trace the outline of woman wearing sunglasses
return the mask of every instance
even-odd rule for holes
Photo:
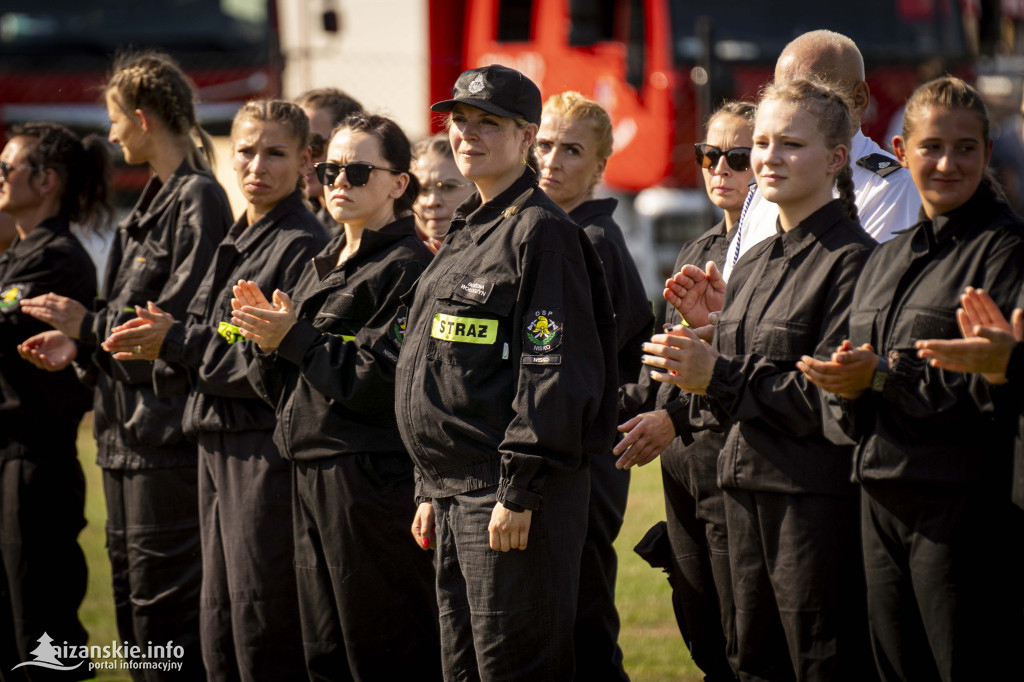
[[[235,286],[237,303],[233,322],[261,351],[249,372],[255,388],[277,411],[276,441],[284,457],[294,462],[293,498],[296,570],[306,666],[311,679],[441,679],[432,557],[411,545],[406,534],[414,503],[413,465],[398,434],[394,406],[394,372],[405,331],[407,310],[400,300],[412,287],[433,256],[416,235],[410,210],[420,187],[410,172],[411,146],[399,126],[385,117],[360,113],[349,117],[332,133],[325,161],[315,167],[325,191],[327,209],[343,230],[304,270],[291,296],[276,290],[270,303],[253,281]]]
[[[653,318],[640,275],[626,246],[622,232],[612,215],[618,202],[613,198],[596,199],[594,195],[612,150],[612,125],[607,112],[598,104],[572,91],[552,96],[545,103],[537,139],[536,155],[541,171],[539,187],[582,228],[602,260],[617,323],[618,372],[620,383],[634,382],[641,367],[640,348],[652,332]],[[588,513],[588,529],[582,557],[575,635],[577,679],[628,680],[622,666],[622,652],[618,645],[619,617],[614,604],[617,558],[613,543],[622,525],[629,486],[629,472],[617,469],[610,452],[590,460],[591,492]]]
[[[92,391],[78,381],[71,367],[50,373],[21,361],[15,347],[29,336],[47,329],[48,325],[24,314],[18,305],[23,298],[52,291],[87,306],[96,295],[96,275],[92,261],[69,227],[72,220],[90,231],[105,229],[113,216],[108,185],[110,162],[104,141],[92,135],[83,142],[64,126],[53,123],[30,123],[13,129],[11,137],[0,155],[0,210],[14,218],[17,234],[10,248],[0,254],[0,500],[0,530],[0,670],[6,672],[28,660],[47,628],[75,647],[86,644],[87,635],[78,618],[78,608],[85,594],[87,568],[76,538],[84,526],[85,483],[75,448],[82,415],[91,407]],[[67,679],[81,679],[92,676],[85,665]]]
[[[413,208],[416,219],[416,231],[435,254],[447,234],[455,208],[473,193],[474,185],[464,177],[456,164],[447,134],[441,133],[417,144],[414,149],[415,160],[413,169],[420,186],[418,198]]]
[[[249,101],[238,110],[231,129],[233,164],[246,207],[219,246],[205,277],[194,292],[182,322],[152,304],[137,308],[138,317],[114,329],[102,346],[118,361],[159,359],[162,364],[187,368],[192,379],[184,418],[184,431],[197,440],[199,451],[199,507],[203,558],[201,628],[203,657],[209,679],[297,679],[304,676],[294,569],[290,468],[271,440],[276,416],[249,384],[248,370],[253,350],[232,322],[233,286],[240,280],[258,281],[268,295],[276,289],[292,289],[306,263],[328,243],[327,233],[303,202],[304,177],[310,156],[308,118],[296,104],[282,101]]]
[[[446,679],[568,680],[573,676],[573,633],[581,552],[587,527],[588,458],[608,455],[614,430],[616,389],[615,326],[600,261],[583,232],[537,187],[536,172],[526,164],[542,113],[538,87],[516,70],[494,65],[465,71],[456,82],[452,99],[433,104],[432,110],[449,113],[448,131],[458,167],[478,190],[456,210],[445,244],[418,282],[396,378],[396,409],[401,436],[416,465],[418,508],[411,530],[419,545],[437,544],[437,592],[441,618],[442,665]]]
[[[736,612],[737,660],[740,679],[869,680],[874,674],[867,648],[866,615],[858,537],[859,507],[855,489],[850,482],[851,447],[832,444],[823,433],[820,393],[795,365],[804,354],[827,358],[847,334],[849,307],[861,268],[875,243],[857,224],[848,152],[853,129],[850,107],[841,92],[818,82],[795,80],[768,88],[758,105],[750,160],[762,195],[779,206],[779,222],[775,236],[755,247],[740,259],[725,291],[724,305],[711,346],[682,328],[653,338],[645,347],[645,363],[677,373],[654,373],[652,379],[675,384],[690,395],[689,417],[682,433],[710,426],[711,420],[728,430],[718,463],[718,479],[723,490],[732,589]]]
[[[626,467],[647,462],[660,454],[667,519],[667,538],[673,559],[668,573],[677,625],[696,664],[712,679],[730,680],[734,677],[736,638],[723,492],[716,483],[717,459],[725,438],[720,431],[702,430],[692,434],[692,443],[686,444],[676,433],[690,433],[687,396],[675,385],[656,383],[645,370],[635,385],[624,387],[625,415],[637,415],[618,428],[626,434],[613,451],[620,456],[619,466]],[[709,200],[724,213],[723,219],[703,235],[683,245],[673,270],[678,273],[687,263],[714,273],[722,264],[729,240],[734,233],[753,175],[750,162],[755,104],[734,101],[725,103],[709,118],[705,142],[695,145],[696,162],[700,165]],[[679,325],[682,319],[675,306],[667,305],[664,324],[667,329]],[[664,294],[668,299],[672,293],[667,287]]]
[[[324,188],[319,181],[314,168],[316,164],[325,161],[328,141],[334,128],[349,115],[363,110],[362,104],[337,88],[320,88],[307,91],[298,96],[295,100],[309,119],[310,129],[311,164],[306,175],[308,198],[317,217],[333,237],[340,233],[341,227],[332,217],[324,202]]]

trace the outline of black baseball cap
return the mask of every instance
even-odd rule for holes
[[[431,106],[432,111],[446,113],[451,112],[457,103],[461,103],[481,109],[489,113],[505,118],[521,118],[531,123],[540,124],[542,105],[541,95],[537,86],[528,78],[516,70],[500,65],[490,65],[465,71],[459,76],[453,89],[453,98],[436,103]]]

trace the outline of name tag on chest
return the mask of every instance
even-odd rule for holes
[[[494,320],[453,316],[439,313],[434,316],[432,323],[431,336],[436,339],[449,342],[483,344],[495,344],[497,336],[497,322]]]

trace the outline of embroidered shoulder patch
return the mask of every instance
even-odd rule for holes
[[[897,160],[887,155],[879,153],[874,153],[856,160],[856,164],[861,167],[875,173],[881,177],[885,177],[894,172],[902,168]]]
[[[0,293],[0,312],[6,312],[19,309],[20,302],[24,297],[26,286],[23,284],[12,284]]]
[[[390,324],[388,331],[388,337],[396,349],[400,349],[404,341],[406,330],[408,313],[407,306],[402,305],[397,314]]]
[[[559,347],[563,338],[563,318],[560,310],[539,310],[534,311],[532,315],[527,316],[523,334],[524,351],[535,354],[544,354],[549,353]]]

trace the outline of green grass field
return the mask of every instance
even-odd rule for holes
[[[624,652],[626,669],[635,682],[694,682],[702,678],[693,664],[678,632],[672,613],[669,587],[663,572],[651,568],[631,550],[650,526],[664,517],[660,470],[658,461],[634,471],[625,523],[616,546],[620,560],[617,593],[617,603],[622,621],[620,644]],[[110,571],[104,544],[104,527],[106,516],[100,472],[95,463],[95,450],[91,432],[91,421],[87,418],[80,433],[79,453],[87,481],[86,514],[89,522],[80,539],[90,570],[88,592],[79,614],[90,635],[90,643],[103,645],[117,640],[110,583]],[[128,681],[128,676],[100,671],[99,679]]]

